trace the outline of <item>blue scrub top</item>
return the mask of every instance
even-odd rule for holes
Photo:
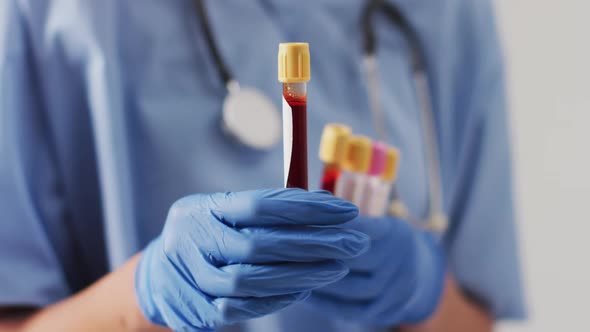
[[[45,306],[68,296],[96,280],[159,234],[171,203],[184,195],[282,186],[282,153],[280,145],[267,152],[255,152],[231,142],[220,130],[220,112],[226,91],[218,75],[198,24],[192,0],[154,0],[132,1],[110,0],[6,0],[0,2],[0,250],[0,305]],[[498,318],[518,318],[524,314],[513,212],[510,149],[506,120],[502,57],[489,0],[396,0],[426,48],[439,141],[444,191],[444,206],[452,222],[443,240],[451,269],[463,289],[483,303]],[[328,121],[352,124],[355,132],[375,137],[363,74],[359,19],[363,1],[354,0],[262,1],[219,1],[206,1],[212,29],[222,55],[241,84],[259,88],[280,106],[281,88],[276,76],[277,43],[285,41],[309,41],[312,55],[312,73],[308,101],[310,183],[317,188],[321,166],[316,154],[322,128]],[[399,179],[400,192],[413,214],[426,215],[428,199],[424,154],[417,99],[411,79],[407,46],[403,37],[380,15],[375,20],[386,127],[392,144],[400,148],[402,157]],[[280,331],[324,331],[337,329],[335,323],[302,304],[234,329]]]

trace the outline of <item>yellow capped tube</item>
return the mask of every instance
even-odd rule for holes
[[[369,168],[371,160],[372,146],[372,141],[368,137],[362,136],[353,136],[349,139],[342,163],[342,168],[347,171],[357,173],[365,173]]]
[[[296,43],[279,43],[278,62],[278,80],[282,83],[304,83],[309,81],[311,77],[309,43],[294,42]]]
[[[306,84],[310,79],[311,74],[310,67],[310,55],[308,43],[280,43],[278,53],[278,79],[283,85],[283,100],[282,104],[283,120],[284,175],[285,187],[294,187],[308,189],[307,133],[307,88]]]
[[[364,136],[351,136],[347,143],[343,159],[341,163],[342,172],[335,186],[335,195],[358,205],[360,201],[362,190],[366,181],[367,177],[366,173],[370,167],[372,152],[372,141],[368,138]]]
[[[386,182],[394,182],[397,176],[400,152],[397,148],[390,147],[387,150],[385,158],[385,168],[381,176],[382,180]]]
[[[351,127],[339,124],[329,124],[324,127],[320,143],[319,153],[319,157],[322,162],[329,164],[340,164],[344,157],[346,151],[348,140],[352,133]]]
[[[322,162],[324,162],[324,168],[321,180],[321,189],[334,193],[336,182],[340,176],[341,170],[340,166],[344,157],[349,139],[352,133],[351,127],[339,124],[329,124],[324,127],[320,143],[319,152],[319,157]]]

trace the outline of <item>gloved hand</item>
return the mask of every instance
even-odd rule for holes
[[[370,236],[372,240],[370,251],[356,258],[344,262],[350,267],[350,273],[342,279],[325,287],[313,291],[311,297],[306,302],[334,318],[379,326],[394,326],[422,321],[429,317],[437,307],[442,293],[445,270],[445,266],[442,252],[432,235],[416,229],[404,221],[386,217],[381,218],[359,217],[346,225]]]
[[[364,233],[337,226],[356,217],[358,213],[356,207],[325,192],[309,192],[298,189],[277,189],[218,194],[189,196],[178,201],[171,208],[162,234],[144,250],[135,275],[136,292],[141,310],[150,321],[176,330],[189,331],[208,331],[229,324],[269,314],[307,298],[311,290],[339,280],[349,272],[342,260],[357,256],[368,249],[369,239]]]

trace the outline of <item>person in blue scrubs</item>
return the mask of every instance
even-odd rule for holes
[[[502,55],[490,0],[393,0],[417,32],[424,46],[429,67],[436,126],[439,137],[444,206],[451,223],[439,246],[400,220],[362,225],[354,207],[323,192],[274,189],[282,186],[282,150],[254,151],[231,140],[220,129],[221,109],[226,90],[217,73],[191,0],[160,1],[82,0],[6,0],[0,2],[0,288],[0,331],[160,330],[164,325],[177,330],[278,331],[348,331],[396,328],[411,331],[488,331],[497,319],[517,319],[525,317],[513,213],[510,147],[505,103]],[[311,44],[313,77],[309,87],[309,183],[319,183],[321,166],[315,155],[323,126],[330,121],[353,125],[355,132],[375,137],[362,68],[360,17],[363,0],[255,1],[206,1],[211,27],[223,57],[240,83],[260,89],[280,105],[280,87],[276,78],[276,52],[279,41],[306,41]],[[384,17],[375,18],[386,130],[391,133],[389,143],[400,148],[403,157],[398,180],[400,194],[413,214],[427,214],[428,190],[418,104],[411,78],[408,47],[403,37]],[[343,287],[351,278],[354,261],[371,262],[378,257],[384,257],[374,275],[389,271],[398,291],[385,292],[389,284]],[[388,308],[372,314],[373,298],[357,303],[347,299],[358,287],[362,295],[370,293]],[[229,288],[224,278],[233,273],[230,267],[249,277]],[[258,247],[239,247],[241,238],[257,234]],[[262,263],[288,261],[283,270]],[[372,232],[363,227],[385,227],[387,231]],[[207,252],[204,262],[190,252]],[[400,305],[404,291],[414,297]]]

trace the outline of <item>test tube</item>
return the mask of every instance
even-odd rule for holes
[[[359,203],[358,198],[360,197],[358,193],[362,188],[366,178],[366,173],[369,168],[371,159],[371,140],[363,136],[351,136],[346,147],[344,157],[341,164],[342,172],[335,185],[335,196],[342,198],[358,205]]]
[[[340,175],[341,171],[341,163],[345,153],[346,146],[352,132],[350,127],[338,124],[329,124],[324,127],[320,143],[319,152],[319,158],[324,164],[324,169],[322,175],[320,187],[324,190],[334,193],[336,182]]]
[[[375,142],[372,146],[371,160],[369,168],[367,172],[367,177],[362,187],[357,190],[358,197],[356,199],[359,203],[358,205],[360,214],[365,215],[374,215],[376,212],[371,210],[372,204],[376,200],[382,186],[381,176],[385,168],[386,155],[387,151],[387,145],[380,142]]]
[[[282,106],[283,120],[284,182],[285,187],[308,189],[307,133],[307,83],[310,79],[310,56],[308,43],[280,43],[278,57],[278,79],[283,85],[283,93]]]
[[[392,147],[388,147],[385,154],[384,165],[383,171],[378,179],[376,178],[375,184],[372,190],[367,215],[377,217],[385,215],[393,186],[397,177],[397,174],[400,154],[398,149]]]

